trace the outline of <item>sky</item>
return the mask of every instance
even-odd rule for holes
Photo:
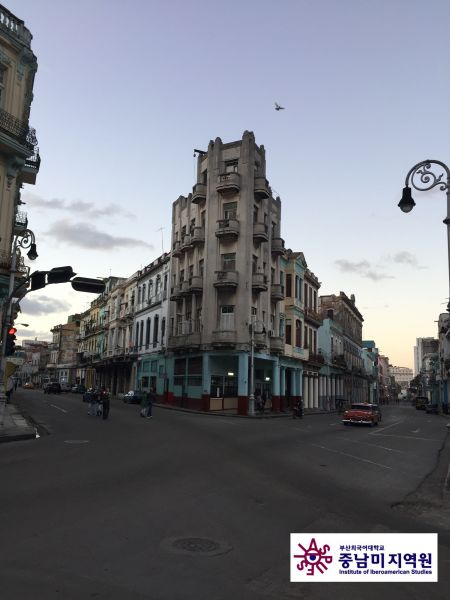
[[[9,0],[5,6],[23,20],[33,35],[32,48],[39,61],[29,125],[36,128],[42,160],[36,186],[25,185],[22,195],[30,227],[35,233],[39,256],[31,265],[34,271],[70,264],[80,277],[129,276],[170,248],[172,201],[192,191],[195,180],[194,148],[207,149],[209,140],[220,137],[224,143],[239,140],[246,129],[266,148],[267,174],[272,189],[282,200],[282,234],[287,248],[304,253],[308,266],[321,281],[320,294],[355,294],[357,307],[364,317],[363,339],[373,339],[393,365],[413,367],[413,349],[417,337],[437,336],[437,317],[445,310],[449,295],[449,278],[445,191],[413,192],[417,207],[406,215],[398,207],[406,175],[413,165],[428,158],[450,162],[450,3],[446,0],[429,0],[426,5],[416,0],[229,0],[225,4],[216,0],[130,0],[126,3],[111,0]],[[59,284],[29,294],[23,301],[19,320],[30,327],[18,326],[18,339],[51,339],[50,328],[67,320],[67,315],[86,310],[94,296],[72,290],[69,284]],[[274,101],[286,108],[275,112]]]

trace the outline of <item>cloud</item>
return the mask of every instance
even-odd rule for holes
[[[416,257],[416,256],[409,252],[405,251],[400,251],[393,256],[389,257],[391,261],[395,263],[408,265],[414,268],[419,269],[427,269],[423,266],[420,266]]]
[[[40,341],[48,341],[52,339],[52,335],[50,331],[46,331],[30,329],[24,329],[17,332],[16,337],[21,340],[25,340],[37,338]]]
[[[351,273],[355,273],[362,277],[370,279],[373,281],[379,281],[383,279],[393,279],[394,277],[385,273],[378,271],[374,270],[371,266],[369,262],[365,260],[359,262],[355,262],[349,261],[345,259],[339,259],[334,262],[339,268],[341,272]]]
[[[124,209],[119,205],[114,203],[110,203],[106,206],[100,207],[93,202],[88,202],[80,200],[69,201],[64,199],[57,198],[51,199],[46,199],[34,194],[28,193],[24,195],[28,203],[34,207],[46,210],[53,210],[66,211],[76,215],[82,213],[86,217],[93,217],[106,216],[110,217],[118,215],[128,218],[135,218],[134,214]]]
[[[22,314],[24,319],[29,315],[38,316],[56,313],[69,313],[71,308],[70,303],[50,297],[44,296],[36,296],[32,298],[26,297],[21,300],[20,305]]]
[[[119,248],[124,248],[143,247],[153,249],[153,245],[143,241],[128,237],[113,236],[96,228],[93,224],[85,222],[74,223],[69,220],[60,220],[51,225],[46,234],[50,235],[52,239],[73,245],[82,248],[110,251]]]

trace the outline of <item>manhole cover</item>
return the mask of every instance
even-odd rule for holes
[[[89,443],[89,440],[65,440],[64,443],[71,444],[84,444]]]
[[[187,538],[167,538],[161,543],[162,547],[171,552],[182,554],[191,554],[213,556],[226,553],[231,550],[231,546],[225,542],[213,540],[205,538],[193,537]]]

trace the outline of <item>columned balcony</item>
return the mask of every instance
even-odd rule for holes
[[[308,361],[309,363],[319,367],[323,366],[325,362],[323,355],[315,353],[311,353],[310,352]]]
[[[207,189],[207,187],[205,183],[198,183],[193,186],[192,201],[192,203],[199,204],[200,204],[206,201]]]
[[[190,277],[188,283],[188,289],[189,293],[198,294],[202,294],[203,290],[203,277],[198,275],[197,275]]]
[[[231,173],[221,174],[218,176],[217,187],[216,186],[217,191],[223,195],[229,195],[238,193],[240,190],[240,174],[233,172]]]
[[[173,244],[172,252],[172,256],[175,257],[180,257],[182,254],[181,246],[181,242],[178,240],[176,240]]]
[[[37,175],[39,171],[41,160],[39,153],[39,149],[35,147],[35,152],[33,156],[26,158],[24,166],[21,173],[21,179],[23,183],[31,184],[35,184]]]
[[[185,235],[183,238],[181,245],[181,251],[184,252],[188,251],[188,250],[192,249],[191,236],[189,235]]]
[[[284,293],[283,286],[280,284],[272,284],[271,287],[271,300],[274,302],[282,301],[284,298]]]
[[[195,246],[196,245],[203,245],[205,242],[205,229],[202,227],[197,226],[199,227],[194,227],[191,236],[191,244]]]
[[[212,332],[212,339],[211,341],[213,346],[218,347],[225,347],[236,346],[237,334],[236,330],[216,330]]]
[[[182,296],[189,294],[189,282],[190,281],[186,280],[181,283],[181,295],[184,295]]]
[[[255,292],[267,291],[268,287],[267,282],[267,278],[265,274],[263,273],[253,273],[252,276],[252,290]]]
[[[221,219],[217,221],[217,226],[215,234],[220,239],[237,239],[239,235],[240,227],[239,221],[236,219]]]
[[[215,271],[215,276],[214,287],[221,289],[236,289],[238,285],[238,271]]]
[[[285,251],[284,240],[281,238],[274,237],[276,238],[272,238],[271,245],[271,251],[273,255],[283,255]]]
[[[271,189],[266,178],[259,176],[255,178],[254,187],[254,191],[255,199],[262,200],[271,197]]]
[[[279,336],[272,336],[274,337],[270,337],[270,352],[274,354],[280,354],[284,353],[285,343],[283,338]]]
[[[182,295],[181,292],[181,286],[175,286],[171,288],[171,292],[170,299],[174,301],[180,299]]]
[[[269,241],[268,240],[268,228],[266,224],[257,222],[258,223],[254,223],[253,228],[253,240],[258,243],[265,242]]]

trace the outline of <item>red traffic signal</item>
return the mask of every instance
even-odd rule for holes
[[[11,335],[11,336],[16,334],[17,330],[15,327],[11,327],[8,331],[8,334]]]

